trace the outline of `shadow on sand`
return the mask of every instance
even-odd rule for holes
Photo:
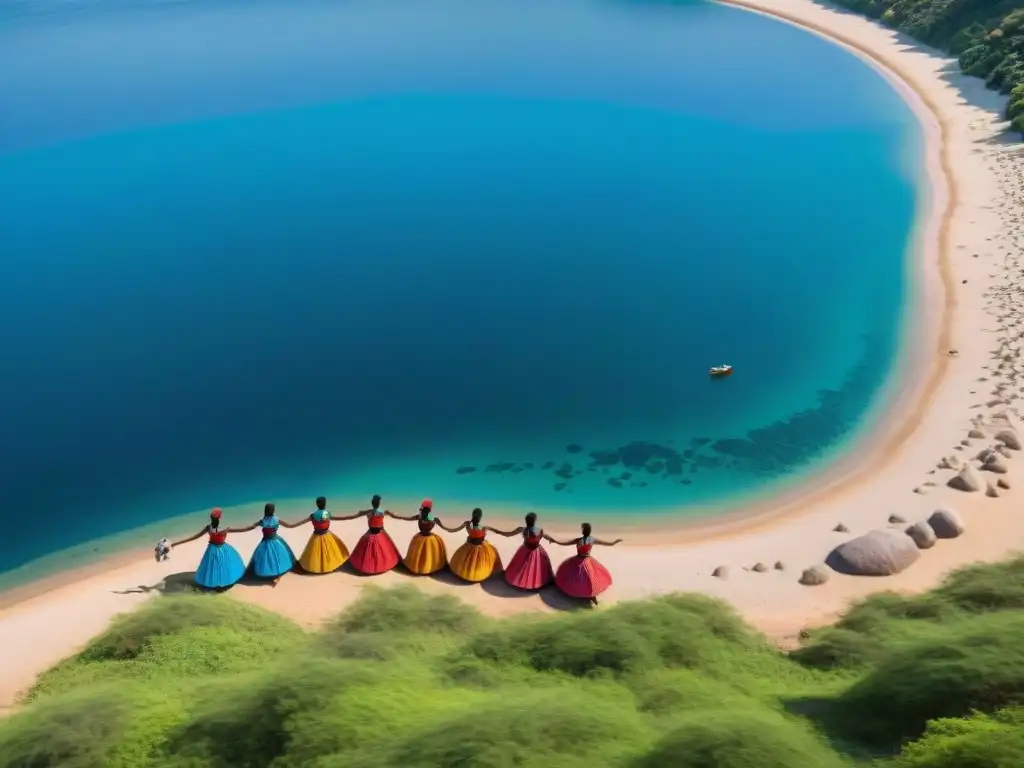
[[[116,594],[120,595],[153,593],[164,594],[174,594],[198,592],[204,592],[194,583],[195,571],[187,571],[169,575],[155,585],[140,585],[120,590],[112,590]]]

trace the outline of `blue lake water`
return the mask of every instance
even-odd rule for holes
[[[844,445],[876,403],[898,352],[907,285],[906,249],[918,201],[919,129],[906,105],[868,66],[813,35],[739,10],[707,4],[557,0],[302,0],[67,3],[1,0],[0,5],[0,447],[0,499],[31,535],[0,539],[0,571],[82,541],[196,509],[289,497],[426,495],[506,508],[684,513],[812,468]],[[707,367],[724,361],[737,367],[729,380],[709,381]]]

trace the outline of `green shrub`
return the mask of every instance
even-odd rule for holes
[[[302,635],[297,626],[276,614],[214,595],[173,596],[151,601],[137,611],[117,618],[109,629],[90,643],[78,656],[79,660],[94,661],[134,659],[140,655],[155,638],[195,627],[216,626],[271,636],[284,633],[296,638]]]
[[[977,714],[967,719],[951,718],[932,721],[921,739],[905,746],[900,756],[886,763],[893,768],[1019,768],[1024,765],[1024,710],[1014,709],[1000,712],[993,715]]]
[[[637,672],[664,667],[695,667],[714,664],[726,648],[763,648],[763,642],[744,625],[731,609],[707,598],[681,595],[654,599],[643,603],[621,603],[605,611],[575,613],[554,618],[536,618],[505,622],[500,626],[476,635],[470,642],[470,649],[478,658],[508,664],[520,664],[541,671],[560,671],[575,676]]]
[[[540,690],[521,689],[514,694],[497,697],[490,705],[473,710],[467,707],[444,718],[423,718],[429,722],[421,729],[408,732],[391,754],[389,765],[423,768],[447,768],[452,765],[467,768],[503,768],[507,766],[534,766],[538,768],[621,764],[621,760],[641,754],[649,739],[648,729],[636,710],[630,695],[617,686],[607,685],[590,688],[579,683]]]
[[[964,716],[975,710],[989,712],[1024,700],[1024,615],[1012,611],[979,616],[944,633],[900,646],[843,695],[841,705],[853,724],[863,726],[865,734],[893,740],[920,734],[928,721],[935,718]]]
[[[410,584],[387,590],[372,586],[366,588],[361,598],[321,631],[320,638],[332,652],[341,657],[385,661],[404,654],[428,653],[451,646],[457,640],[487,624],[481,614],[452,595],[430,596]]]
[[[131,713],[132,705],[127,689],[96,686],[90,690],[55,698],[28,708],[0,722],[0,766],[7,768],[106,768],[109,764],[108,756]]]
[[[829,768],[845,764],[819,738],[802,726],[782,716],[755,710],[712,710],[693,714],[659,742],[649,754],[635,763],[636,768],[752,768]]]

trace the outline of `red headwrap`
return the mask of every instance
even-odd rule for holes
[[[214,508],[211,512],[211,517],[219,520],[222,516],[222,512],[220,508]]]
[[[421,504],[421,508],[426,509],[432,509],[432,500],[428,499],[424,499]]]

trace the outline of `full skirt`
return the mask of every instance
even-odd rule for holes
[[[343,542],[331,530],[324,533],[313,533],[299,559],[300,566],[307,572],[313,574],[325,574],[335,571],[349,559],[349,553]]]
[[[367,532],[361,537],[354,550],[350,559],[351,566],[363,574],[372,575],[383,573],[392,569],[400,562],[401,556],[394,542],[386,531],[382,530],[376,533]]]
[[[505,579],[507,583],[514,587],[525,590],[535,590],[540,589],[550,583],[554,578],[554,573],[548,554],[542,546],[538,546],[531,549],[524,544],[517,551],[505,569]]]
[[[254,551],[249,565],[254,575],[260,578],[276,578],[291,570],[296,562],[294,554],[286,541],[279,536],[261,540]]]
[[[245,574],[246,566],[236,549],[228,543],[208,545],[195,574],[195,583],[202,588],[211,589],[219,589],[228,587],[238,582]]]
[[[556,586],[569,596],[584,599],[592,599],[607,590],[612,584],[612,578],[607,569],[591,556],[583,557],[577,555],[566,560],[559,566],[555,578]]]
[[[416,575],[428,575],[443,569],[447,562],[446,546],[443,539],[435,533],[414,535],[409,545],[408,550],[403,562],[407,569]]]
[[[500,554],[489,542],[485,541],[479,544],[464,543],[453,555],[450,562],[450,569],[458,577],[469,582],[481,582],[487,579],[497,570],[501,568]]]

